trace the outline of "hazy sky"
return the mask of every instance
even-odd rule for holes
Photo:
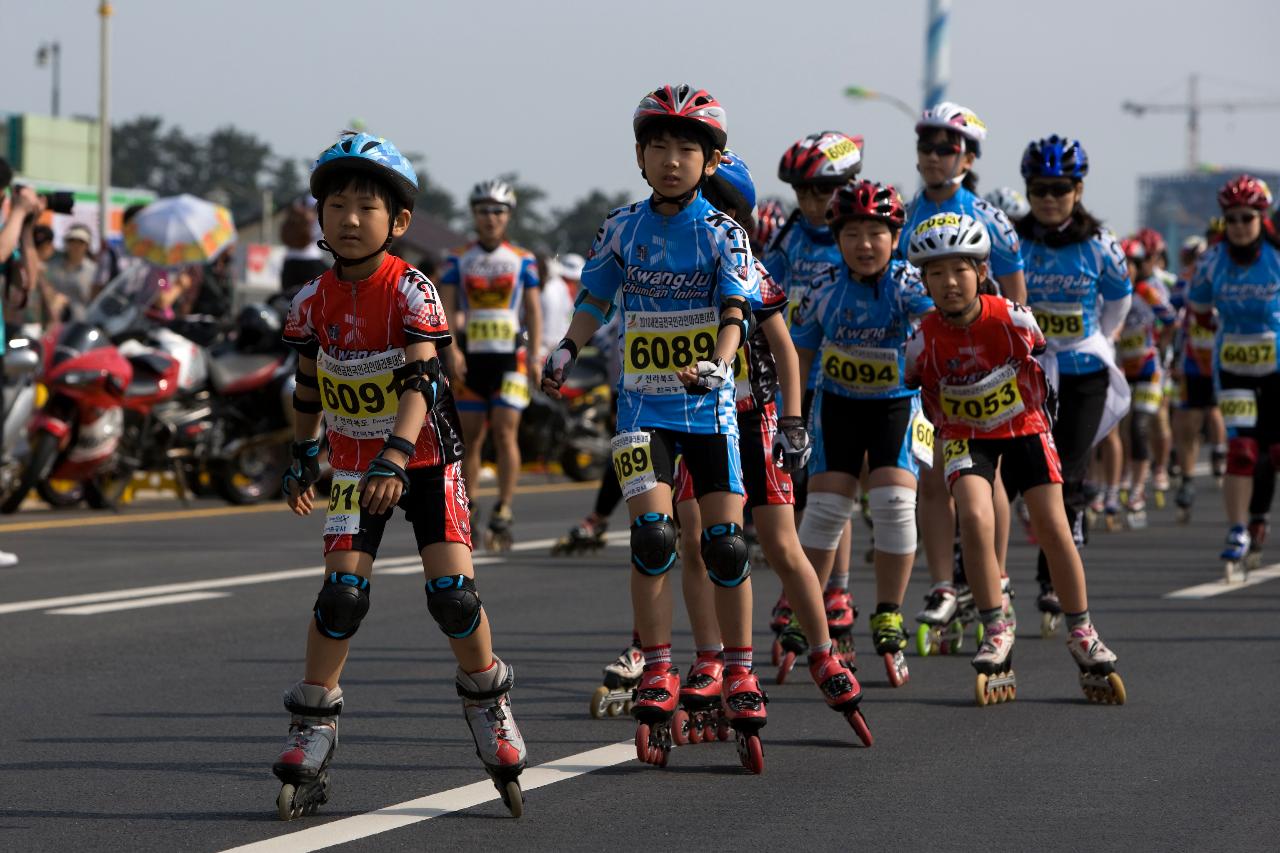
[[[775,177],[777,160],[789,143],[813,130],[832,128],[866,136],[864,175],[915,190],[912,122],[885,103],[848,101],[841,93],[848,83],[890,92],[915,105],[921,100],[926,0],[802,4],[748,0],[717,4],[721,16],[708,19],[704,2],[655,0],[641,2],[374,2],[370,0],[224,0],[215,4],[168,0],[116,0],[113,28],[112,118],[118,120],[154,113],[192,133],[230,123],[267,139],[277,152],[311,161],[354,116],[404,149],[425,152],[431,177],[459,196],[477,180],[511,169],[548,190],[552,203],[565,205],[595,186],[644,194],[632,151],[630,116],[641,95],[661,82],[689,81],[712,92],[727,108],[730,143],[751,165],[763,196],[787,190]],[[1018,157],[1029,139],[1055,132],[1080,137],[1092,160],[1085,201],[1118,231],[1135,226],[1137,175],[1181,170],[1185,161],[1185,114],[1135,118],[1120,111],[1122,100],[1182,101],[1188,73],[1199,72],[1205,100],[1280,97],[1272,47],[1280,14],[1268,0],[1201,5],[1153,0],[1050,2],[1046,0],[955,0],[952,11],[950,99],[972,108],[988,125],[990,138],[977,168],[983,193],[1001,184],[1019,185]],[[0,0],[0,110],[48,112],[51,74],[33,63],[39,42],[56,38],[63,46],[62,114],[96,114],[98,83],[98,0]],[[1203,116],[1201,159],[1225,165],[1279,168],[1280,110]]]

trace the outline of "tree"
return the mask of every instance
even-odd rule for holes
[[[265,176],[271,151],[269,145],[251,134],[240,131],[231,126],[224,126],[214,131],[204,144],[203,176],[204,192],[217,187],[227,193],[232,214],[236,219],[242,219],[260,209]]]
[[[535,185],[521,182],[518,173],[511,172],[500,175],[498,179],[511,184],[515,191],[517,199],[517,208],[510,221],[508,235],[512,242],[537,252],[546,252],[552,250],[552,244],[548,238],[552,225],[550,218],[539,209],[546,198],[546,192]]]
[[[159,183],[162,142],[161,134],[162,118],[155,116],[140,116],[134,120],[115,125],[112,129],[111,156],[112,182],[118,186],[133,187],[152,187]]]
[[[576,252],[583,255],[588,251],[605,216],[609,211],[628,203],[631,199],[625,191],[610,193],[594,188],[590,193],[566,209],[553,211],[552,216],[556,223],[547,236],[552,249],[558,253]]]
[[[275,158],[274,166],[271,170],[271,176],[269,182],[275,201],[276,205],[288,204],[300,197],[309,198],[309,187],[303,183],[297,161],[291,158]]]

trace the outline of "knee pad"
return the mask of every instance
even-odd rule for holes
[[[1241,476],[1252,476],[1258,460],[1259,450],[1258,443],[1255,438],[1238,437],[1229,439],[1228,447],[1227,474]]]
[[[854,510],[855,500],[838,494],[826,492],[810,492],[808,500],[798,535],[803,546],[816,549],[830,551],[837,549],[845,524],[851,519]]]
[[[355,634],[368,611],[370,582],[367,578],[351,573],[330,572],[327,576],[315,603],[314,614],[317,627],[324,636],[336,639],[347,639]]]
[[[676,555],[678,536],[676,527],[671,516],[663,513],[649,512],[638,516],[631,526],[630,540],[633,567],[643,574],[656,577],[666,573],[673,565]]]
[[[701,555],[712,583],[721,587],[737,587],[751,574],[748,558],[748,547],[740,526],[734,523],[714,525],[704,529],[701,542]]]
[[[917,531],[915,515],[916,493],[910,488],[899,486],[883,486],[870,489],[868,493],[869,508],[875,536],[875,549],[889,554],[900,555],[914,554],[917,548]]]
[[[482,612],[481,601],[477,594],[474,579],[460,574],[428,580],[425,586],[428,610],[443,632],[451,638],[460,639],[470,636],[479,626]]]

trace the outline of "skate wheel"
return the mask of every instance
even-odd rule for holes
[[[795,652],[787,651],[782,657],[776,677],[776,683],[780,685],[784,684],[795,663],[796,656]]]
[[[1052,614],[1044,611],[1041,615],[1041,637],[1045,639],[1051,638],[1055,634],[1056,626]]]
[[[697,718],[691,718],[689,723],[688,734],[688,744],[697,744],[703,741],[703,729]]]
[[[980,621],[977,625],[975,632],[975,640],[977,644],[981,644],[985,636],[985,627]],[[959,644],[957,643],[956,651],[959,652]]]
[[[593,719],[601,719],[607,712],[611,716],[617,715],[613,710],[614,706],[606,701],[609,691],[606,686],[601,685],[594,692],[591,698],[590,707],[590,714]]]
[[[609,717],[616,717],[620,715],[625,711],[630,711],[626,708],[625,703],[613,702],[608,705],[606,712]]]
[[[688,712],[682,708],[676,711],[672,719],[671,724],[672,738],[675,745],[682,746],[688,745],[691,741],[690,735],[691,731],[690,718]]]
[[[728,719],[720,719],[716,725],[716,736],[719,741],[724,742],[729,740],[731,732],[731,728],[727,720]]]
[[[1161,491],[1156,491],[1154,498],[1154,502],[1157,509],[1164,509],[1166,505],[1166,498],[1165,493]]]
[[[286,783],[281,788],[277,798],[277,807],[279,819],[283,821],[288,821],[300,815],[300,810],[296,810],[294,803],[296,789],[294,785]]]
[[[518,781],[513,780],[506,783],[502,790],[502,798],[510,813],[513,818],[518,818],[522,817],[523,811],[523,795]]]
[[[744,756],[743,760],[744,766],[752,773],[758,775],[764,773],[764,760],[762,744],[757,734],[744,735]]]
[[[866,720],[860,709],[855,709],[846,715],[846,718],[864,748],[870,748],[873,744],[874,740]]]
[[[1108,674],[1107,680],[1111,688],[1111,700],[1114,704],[1119,705],[1125,704],[1127,697],[1125,686],[1119,674],[1114,672]]]
[[[635,741],[637,757],[642,763],[650,763],[649,727],[647,723],[639,723],[636,730]]]
[[[985,707],[989,702],[989,696],[986,689],[988,680],[988,676],[984,673],[978,673],[976,678],[975,687],[975,696],[977,704],[981,707]]]
[[[931,649],[930,636],[930,626],[927,624],[920,624],[916,633],[916,644],[918,656],[923,657],[927,657],[930,653]]]
[[[782,656],[782,650],[780,642],[775,638],[772,645],[771,654],[772,666],[778,666]]]
[[[621,708],[621,713],[629,716],[631,714],[633,707],[633,703],[631,700],[627,700],[622,703]]]
[[[1257,571],[1261,565],[1261,553],[1257,552],[1254,552],[1247,555],[1244,562],[1246,572],[1250,572]]]
[[[894,688],[899,687],[906,683],[909,677],[904,661],[900,669],[898,661],[900,653],[885,653],[883,657],[889,682]]]

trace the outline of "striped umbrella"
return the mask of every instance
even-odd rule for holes
[[[130,254],[142,258],[155,265],[174,266],[207,262],[235,240],[236,233],[231,214],[226,208],[188,194],[156,200],[148,205],[130,220],[124,229],[125,244]]]

